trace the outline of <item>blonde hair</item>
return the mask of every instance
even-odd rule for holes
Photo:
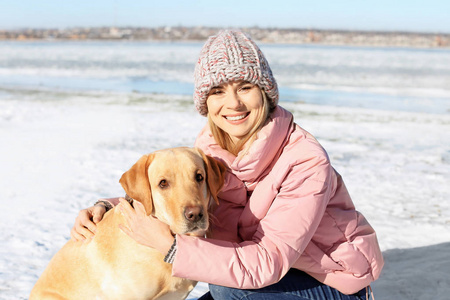
[[[222,148],[237,156],[247,143],[249,147],[256,138],[256,135],[260,129],[264,126],[270,114],[275,107],[270,102],[266,94],[263,89],[260,89],[262,95],[263,105],[260,115],[258,117],[254,126],[247,135],[242,138],[239,142],[235,144],[227,133],[217,126],[212,120],[208,112],[208,120],[210,129],[215,140],[221,148]],[[246,152],[242,153],[245,154]]]

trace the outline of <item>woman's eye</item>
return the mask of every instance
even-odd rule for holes
[[[241,87],[240,90],[245,91],[247,91],[253,88],[253,85],[245,85]]]
[[[204,180],[204,178],[202,174],[197,174],[196,177],[196,181],[199,182],[200,182]]]
[[[212,91],[211,89],[210,95],[218,95],[222,93],[222,91],[218,89],[213,89]]]
[[[168,186],[168,182],[167,181],[163,179],[163,180],[160,181],[159,186],[161,188],[166,188]]]

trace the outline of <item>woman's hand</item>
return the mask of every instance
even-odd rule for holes
[[[142,203],[135,201],[133,203],[134,209],[125,199],[121,198],[120,203],[117,208],[118,208],[125,218],[127,224],[122,224],[118,227],[137,242],[141,244],[155,249],[159,251],[164,255],[168,252],[174,240],[174,238],[171,233],[169,226],[153,216],[147,216],[145,209]]]
[[[106,211],[106,207],[102,204],[98,204],[93,206],[86,209],[81,210],[76,218],[75,223],[71,231],[71,237],[76,241],[80,241],[90,239],[94,236],[96,229],[96,224],[101,221]]]

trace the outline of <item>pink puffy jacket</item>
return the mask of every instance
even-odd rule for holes
[[[294,123],[291,113],[278,106],[272,115],[270,122],[262,129],[246,154],[239,159],[219,147],[215,142],[207,125],[199,136],[195,145],[209,155],[225,163],[231,172],[227,174],[225,184],[219,195],[220,204],[214,213],[216,220],[212,226],[212,236],[208,239],[177,235],[177,252],[173,267],[173,275],[223,286],[251,289],[263,287],[277,282],[292,268],[300,269],[320,281],[346,294],[352,294],[367,286],[379,277],[384,262],[374,230],[367,221],[355,208],[340,175],[331,166],[327,154],[314,137]]]

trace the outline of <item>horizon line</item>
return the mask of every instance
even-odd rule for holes
[[[10,31],[33,30],[67,30],[84,28],[82,29],[109,28],[125,28],[129,29],[136,28],[159,29],[166,28],[194,28],[217,29],[250,29],[273,30],[310,31],[335,32],[347,32],[370,33],[392,33],[415,34],[421,34],[430,35],[437,34],[450,35],[450,31],[436,31],[424,30],[424,31],[400,29],[354,29],[307,27],[296,27],[270,26],[264,27],[256,25],[250,26],[221,26],[199,25],[192,25],[188,26],[182,25],[166,25],[150,26],[128,25],[98,25],[94,26],[72,25],[70,26],[59,26],[55,27],[37,26],[27,26],[11,28],[0,28],[0,31]]]

